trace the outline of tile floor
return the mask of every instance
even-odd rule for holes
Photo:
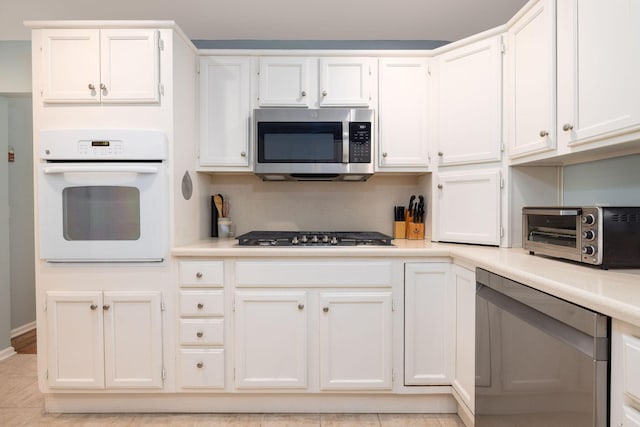
[[[85,426],[89,427],[114,426],[195,426],[228,427],[465,427],[456,415],[400,414],[125,414],[43,414],[43,399],[38,390],[36,372],[36,355],[19,354],[0,362],[0,427],[27,426]]]

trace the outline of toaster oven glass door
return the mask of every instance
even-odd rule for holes
[[[580,217],[576,215],[537,214],[528,214],[527,221],[527,241],[532,242],[570,248],[577,248],[579,243],[578,230],[578,221]]]

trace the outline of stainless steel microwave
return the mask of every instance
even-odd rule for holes
[[[523,248],[529,250],[530,254],[540,254],[600,266],[604,269],[613,268],[640,268],[640,207],[524,207],[523,212]]]
[[[342,109],[338,108],[316,109],[271,108],[267,109],[255,109],[253,114],[254,140],[254,172],[264,180],[361,181],[368,179],[374,173],[374,111],[367,109]]]

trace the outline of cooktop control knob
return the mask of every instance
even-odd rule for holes
[[[314,235],[311,240],[312,243],[318,243],[319,240],[317,235]]]
[[[594,255],[596,251],[595,247],[591,245],[587,245],[589,246],[584,246],[582,249],[582,253],[586,255]]]
[[[299,240],[297,236],[294,236],[291,241],[292,245],[297,245],[299,244]]]
[[[582,223],[587,225],[591,225],[595,223],[595,218],[593,214],[587,214],[582,217]]]
[[[323,243],[329,243],[329,239],[328,235],[323,235],[322,240]]]
[[[330,241],[331,245],[337,245],[338,243],[337,237],[335,236],[333,236]]]
[[[302,235],[301,239],[300,237],[300,242],[304,244],[305,243],[307,243],[308,239],[306,235]]]
[[[587,231],[583,231],[581,235],[583,240],[594,240],[595,236],[595,234],[593,230],[589,230]]]

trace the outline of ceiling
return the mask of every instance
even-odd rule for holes
[[[273,0],[58,0],[0,0],[0,40],[30,40],[29,30],[22,25],[24,20],[127,19],[174,20],[192,40],[437,40],[454,41],[505,23],[525,4],[525,0]]]

